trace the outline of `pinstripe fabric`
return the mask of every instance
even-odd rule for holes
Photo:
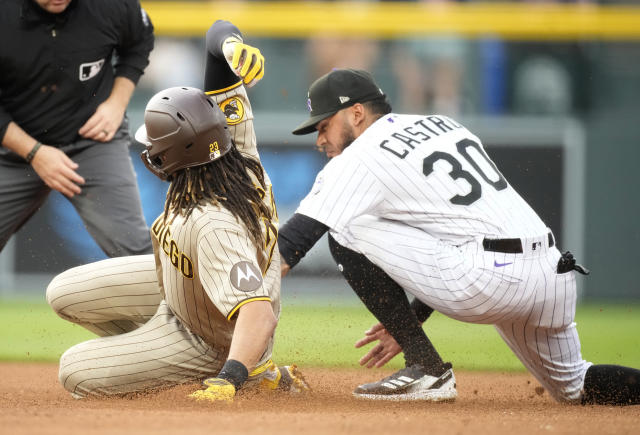
[[[574,272],[558,275],[555,269],[561,253],[555,247],[548,247],[548,229],[532,209],[504,179],[482,148],[478,138],[451,119],[441,116],[391,115],[380,118],[338,156],[332,159],[319,174],[311,191],[296,210],[328,225],[332,236],[342,245],[363,254],[409,292],[433,308],[454,319],[475,323],[494,324],[500,334],[521,361],[558,400],[571,401],[579,399],[585,373],[590,364],[582,359],[579,341],[574,323],[576,293]],[[524,252],[519,255],[485,251],[482,244],[483,238],[521,238]]]
[[[234,286],[231,279],[231,269],[237,264],[243,261],[251,262],[263,271],[267,264],[267,257],[264,252],[256,250],[247,235],[247,229],[229,211],[210,205],[195,211],[186,221],[179,215],[169,226],[163,226],[161,216],[152,227],[152,236],[155,252],[159,253],[158,260],[162,266],[162,279],[165,299],[169,307],[182,322],[207,342],[227,350],[233,333],[227,317],[237,305],[246,300],[267,297],[271,302],[277,318],[280,310],[280,295],[279,260],[272,261],[259,287],[252,291],[243,291]],[[173,265],[171,250],[165,247],[171,244],[171,240],[176,242],[177,250],[193,263],[193,278],[184,276],[181,269]]]
[[[280,312],[280,258],[275,254],[277,235],[277,215],[270,184],[267,177],[267,192],[260,189],[264,201],[272,207],[274,219],[264,225],[265,246],[257,247],[252,244],[246,226],[225,209],[215,205],[208,205],[194,211],[188,220],[178,216],[166,223],[161,216],[152,224],[151,232],[154,255],[115,258],[71,269],[54,278],[47,290],[47,300],[61,317],[81,325],[102,337],[73,346],[61,356],[59,377],[62,385],[76,397],[91,395],[109,395],[144,391],[203,379],[217,374],[227,357],[235,324],[235,315],[239,306],[252,300],[270,300],[277,319]],[[243,87],[239,86],[219,96],[221,102],[233,103],[241,116],[233,118],[234,114],[227,110],[230,132],[240,150],[258,159],[251,109]],[[258,365],[270,358],[273,344],[272,338]]]
[[[158,286],[154,260],[151,254],[138,256],[114,258],[72,268],[55,277],[47,288],[47,301],[59,316],[82,326],[100,336],[115,335],[131,331],[148,321],[155,313],[162,298]]]
[[[480,140],[465,128],[445,117],[430,117],[391,114],[380,118],[338,156],[333,158],[318,175],[311,192],[301,203],[297,211],[321,221],[338,233],[337,241],[348,243],[348,226],[354,217],[371,214],[381,218],[398,221],[423,230],[442,240],[457,244],[479,237],[508,238],[543,234],[547,228],[537,215],[510,185],[498,191],[483,180],[480,174],[458,151],[456,144],[467,138],[480,146]],[[427,177],[424,172],[424,160],[434,156],[436,152],[450,156],[460,164],[459,168],[480,182],[481,197],[470,205],[463,206],[451,203],[451,197],[471,194],[471,185],[462,177],[453,180],[451,163],[443,159],[435,160],[433,172]],[[497,181],[499,175],[474,148],[467,151],[491,182]],[[447,123],[447,128],[428,117]],[[430,136],[426,140],[418,133]]]
[[[155,315],[137,330],[123,334],[91,340],[74,346],[61,356],[59,376],[61,384],[77,398],[89,395],[110,395],[149,390],[199,380],[207,376],[215,375],[221,369],[225,356],[222,351],[208,345],[197,336],[189,331],[173,314],[163,300],[159,306]]]
[[[232,86],[224,90],[217,90],[206,92],[221,109],[227,118],[230,130],[231,136],[238,150],[253,157],[258,158],[257,143],[253,120],[253,114],[251,105],[245,88],[241,81]]]

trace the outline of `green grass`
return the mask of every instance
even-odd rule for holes
[[[295,362],[302,366],[356,367],[358,360],[367,350],[355,349],[353,345],[374,322],[373,318],[363,307],[356,305],[308,305],[298,304],[286,305],[286,299],[277,332],[274,359],[281,364]],[[62,352],[74,344],[94,337],[90,332],[57,317],[44,302],[0,301],[0,361],[57,361]],[[596,363],[611,363],[640,367],[640,305],[601,305],[579,305],[576,317],[582,344],[583,358]],[[430,337],[445,360],[452,361],[457,369],[478,370],[518,371],[525,370],[491,326],[461,323],[435,313],[426,325]],[[402,365],[402,357],[397,357],[389,363],[389,367],[397,368]]]

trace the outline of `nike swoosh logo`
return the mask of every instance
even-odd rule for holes
[[[499,263],[498,262],[494,260],[494,266],[497,267],[503,267],[508,265],[513,264],[513,262]]]

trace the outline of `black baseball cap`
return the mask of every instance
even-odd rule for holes
[[[292,133],[296,135],[304,135],[314,132],[319,122],[335,114],[340,110],[356,104],[374,100],[379,98],[386,99],[385,95],[375,82],[372,75],[368,71],[352,69],[335,69],[318,79],[309,87],[307,106],[310,112],[310,118],[295,129]]]

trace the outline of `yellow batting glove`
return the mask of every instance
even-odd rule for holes
[[[218,378],[209,378],[202,382],[208,388],[196,391],[188,396],[189,397],[198,401],[203,401],[218,402],[223,401],[228,402],[232,402],[236,392],[234,385],[224,379]]]
[[[235,36],[231,36],[224,41],[222,49],[226,59],[230,67],[237,76],[241,78],[246,86],[251,87],[264,77],[264,66],[265,60],[259,49],[243,43],[242,40]]]

